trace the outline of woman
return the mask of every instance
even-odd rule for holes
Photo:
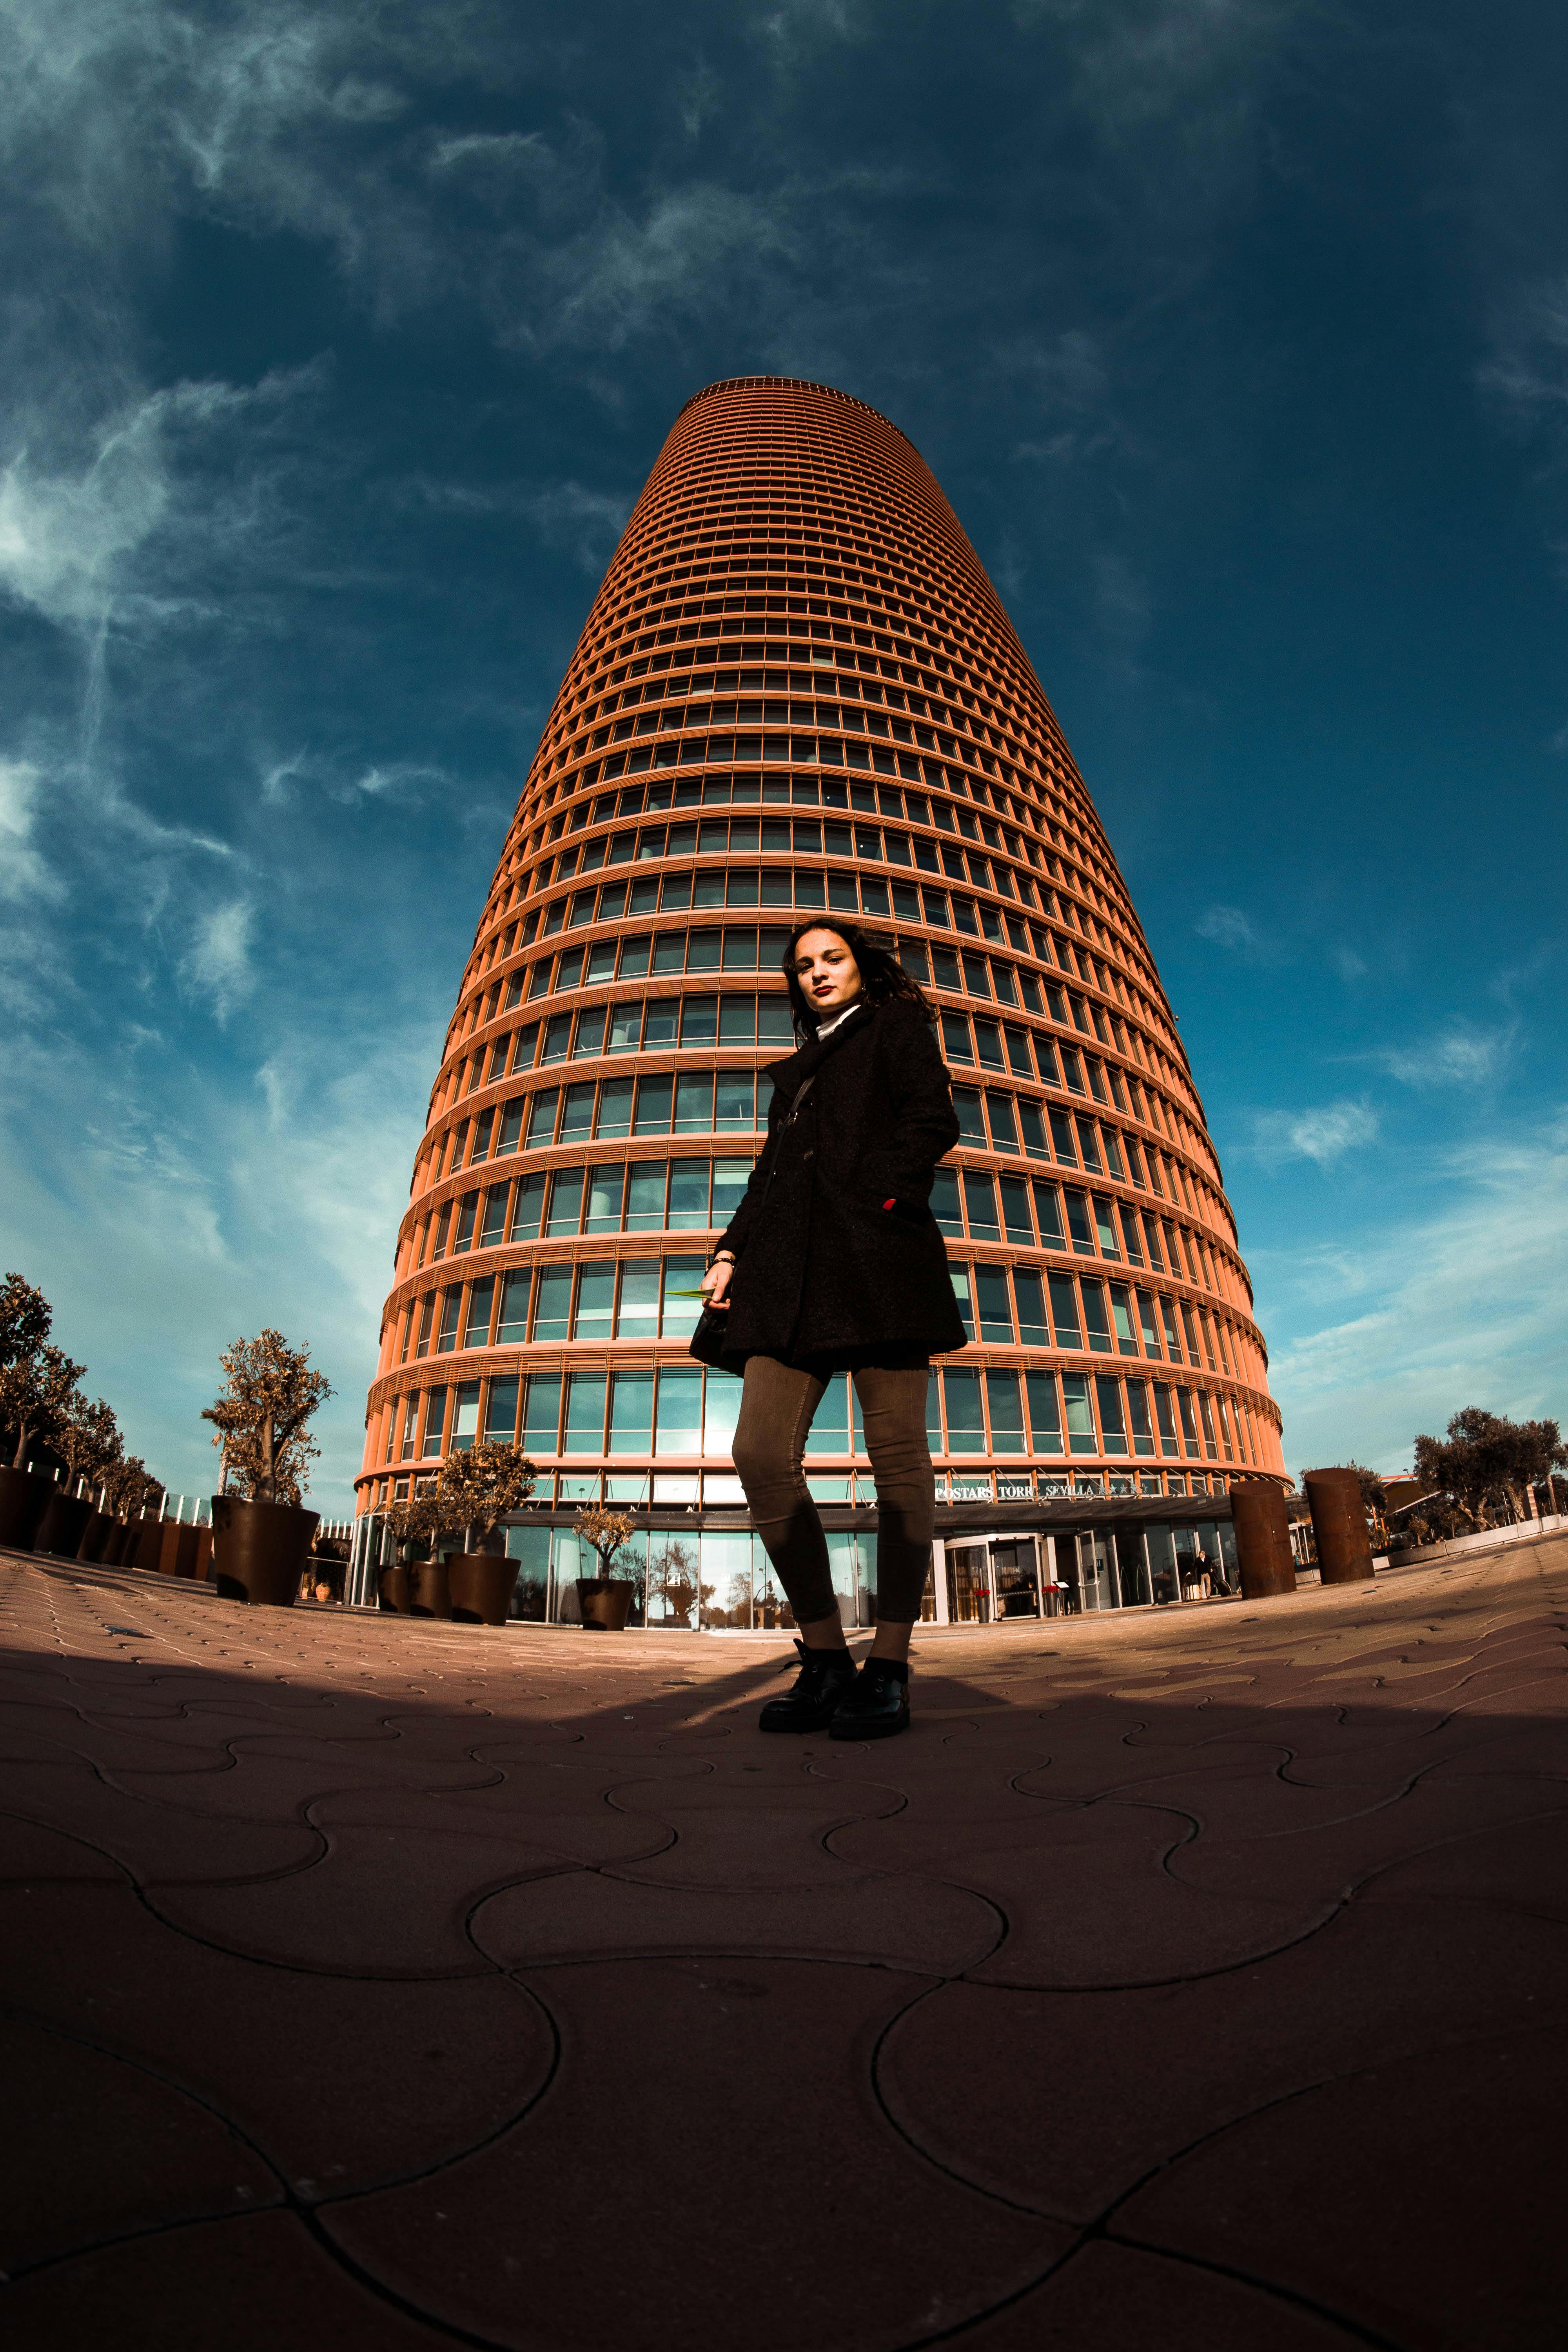
[[[896,961],[851,923],[798,925],[783,959],[800,1047],[766,1072],[774,1084],[767,1143],[701,1286],[710,1307],[727,1313],[721,1362],[745,1378],[732,1454],[759,1532],[788,1598],[799,1630],[800,1674],[790,1694],[763,1707],[762,1729],[856,1738],[893,1736],[909,1726],[908,1650],[930,1569],[935,1486],[925,1430],[930,1355],[965,1344],[941,1235],[928,1205],[935,1168],[960,1133],[926,999]],[[801,1468],[807,1431],[830,1378],[847,1369],[854,1380],[879,1496],[878,1620],[871,1653],[857,1675],[833,1591],[826,1543]]]

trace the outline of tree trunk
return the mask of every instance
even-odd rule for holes
[[[263,1419],[260,1431],[262,1456],[259,1484],[262,1491],[258,1499],[270,1503],[275,1502],[275,1426],[273,1417],[268,1412]]]

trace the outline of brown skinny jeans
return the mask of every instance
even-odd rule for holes
[[[824,1379],[769,1357],[753,1354],[746,1362],[742,1403],[731,1452],[757,1529],[801,1627],[838,1615],[825,1536],[801,1467],[807,1432],[828,1383]],[[934,1477],[926,1433],[927,1367],[911,1370],[858,1369],[852,1373],[877,1488],[879,1510],[877,1612],[879,1621],[908,1624],[918,1622],[931,1560],[934,1517]]]

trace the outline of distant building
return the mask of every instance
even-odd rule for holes
[[[729,1456],[741,1384],[692,1364],[685,1349],[706,1255],[746,1184],[772,1090],[759,1070],[792,1046],[780,952],[802,911],[852,914],[887,936],[932,997],[963,1133],[933,1200],[973,1345],[932,1374],[929,1416],[944,1534],[929,1607],[941,1619],[1177,1596],[1228,1549],[1228,1480],[1285,1475],[1266,1350],[1218,1163],[1166,996],[1099,819],[1008,616],[933,478],[904,435],[865,404],[818,384],[754,377],[711,385],[680,412],[595,599],[528,776],[463,976],[398,1241],[357,1493],[365,1516],[477,1436],[521,1439],[542,1471],[538,1501],[511,1530],[521,1614],[572,1614],[579,1565],[571,1517],[590,1497],[638,1506],[649,1622],[775,1623],[781,1611]],[[874,1498],[847,1380],[818,1412],[807,1467],[824,1506],[847,1615],[865,1619],[874,1579]]]

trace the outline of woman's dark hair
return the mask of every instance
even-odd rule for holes
[[[936,1015],[917,982],[900,964],[889,943],[876,939],[858,924],[830,916],[820,916],[799,922],[789,934],[782,961],[796,1035],[808,1040],[816,1034],[819,1021],[801,991],[795,969],[798,940],[810,932],[827,931],[841,939],[853,956],[860,972],[865,997],[872,1005],[898,998],[917,1004],[934,1026]]]

